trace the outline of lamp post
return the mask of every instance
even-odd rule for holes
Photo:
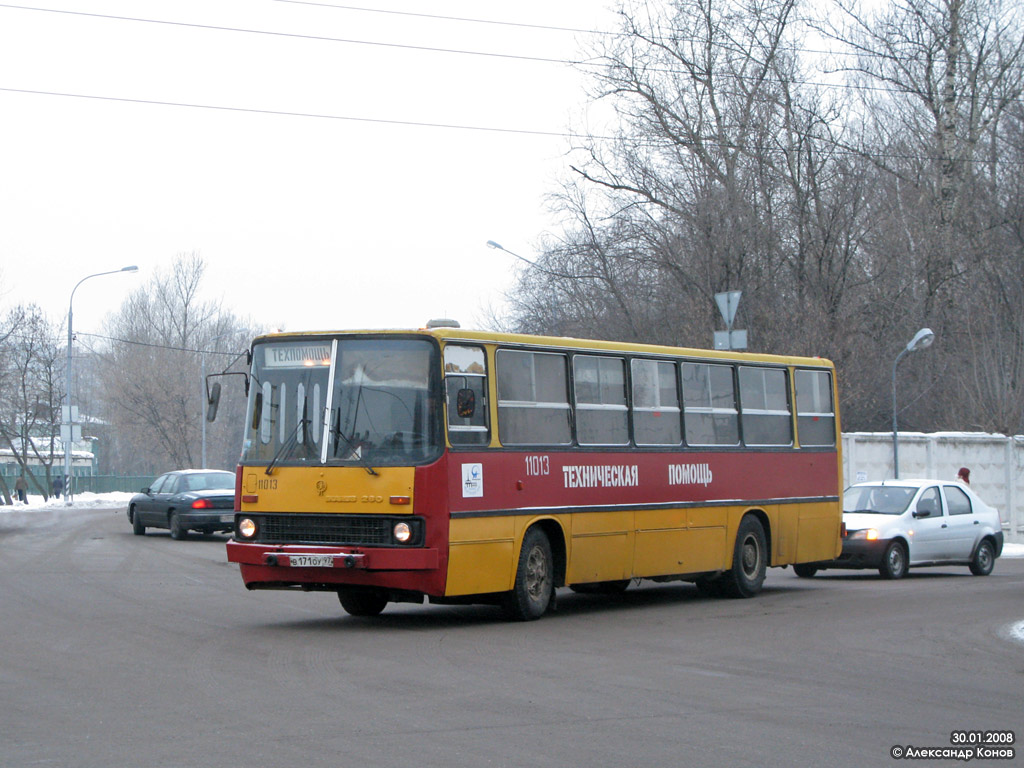
[[[138,266],[132,265],[120,269],[91,274],[78,281],[70,294],[67,328],[68,337],[67,348],[66,375],[66,398],[67,416],[66,420],[67,432],[63,435],[64,439],[64,503],[69,506],[72,502],[71,481],[73,428],[74,422],[72,406],[72,355],[73,333],[73,299],[78,287],[87,280],[95,277],[123,272],[138,272]]]
[[[548,269],[527,258],[520,255],[510,250],[493,240],[488,240],[486,244],[488,248],[500,250],[529,265],[540,272],[551,276],[570,280],[579,279],[587,279],[606,280],[603,276],[592,274],[571,274]]]
[[[897,356],[893,364],[892,381],[892,389],[893,445],[894,479],[899,479],[898,442],[896,384],[896,372],[898,364],[905,354],[914,352],[928,348],[934,341],[934,333],[928,328],[922,328]]]
[[[205,390],[206,378],[205,355],[207,350],[203,349],[201,353],[200,404],[201,402],[201,432],[202,436],[201,443],[201,468],[207,469],[207,431],[206,424],[207,420],[206,415],[206,388]],[[206,345],[213,345],[220,339],[233,334],[229,332],[214,337],[208,341]]]

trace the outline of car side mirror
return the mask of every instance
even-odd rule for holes
[[[140,493],[147,495],[150,495],[151,488],[149,487],[145,487],[141,489]]]
[[[913,516],[915,518],[923,518],[930,517],[933,512],[929,509],[919,509],[914,511]]]

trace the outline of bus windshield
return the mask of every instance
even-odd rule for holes
[[[341,337],[255,343],[242,460],[246,464],[290,465],[323,464],[360,465],[372,470],[372,466],[393,466],[423,463],[437,457],[442,449],[437,355],[434,345],[427,340],[396,337],[359,338]]]

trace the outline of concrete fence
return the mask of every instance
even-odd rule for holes
[[[901,478],[919,478],[956,479],[959,467],[967,467],[970,471],[971,487],[989,504],[999,509],[1008,541],[1024,542],[1024,435],[1010,437],[985,433],[929,433],[899,432],[899,461]],[[893,478],[893,439],[890,433],[843,433],[844,484]]]

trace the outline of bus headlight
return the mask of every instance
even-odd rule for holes
[[[403,544],[408,543],[412,538],[413,534],[411,526],[406,522],[399,522],[394,525],[393,532],[393,536],[396,541]]]
[[[250,518],[243,518],[238,522],[237,529],[239,534],[242,538],[251,539],[256,535],[258,527],[255,521]]]

